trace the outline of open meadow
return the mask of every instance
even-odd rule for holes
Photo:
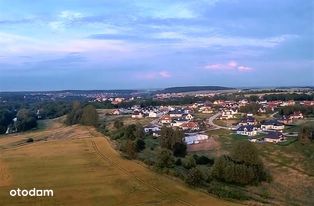
[[[256,196],[261,202],[264,199],[275,205],[311,205],[314,201],[314,157],[313,153],[314,149],[314,144],[303,145],[297,141],[286,144],[262,143],[255,143],[258,150],[266,167],[270,172],[272,177],[272,182],[269,183],[265,182],[257,186],[248,186],[244,188],[240,188],[252,196]],[[247,141],[247,137],[235,134],[228,130],[221,129],[217,130],[208,131],[208,135],[212,136],[217,143],[217,147],[207,152],[207,154],[214,157],[224,154],[228,154],[232,147],[239,141]]]
[[[134,205],[185,205],[189,206],[216,205],[236,205],[233,203],[218,199],[196,190],[189,188],[181,182],[170,177],[158,174],[148,169],[139,162],[123,159],[118,152],[113,149],[109,141],[101,134],[89,127],[77,126],[66,127],[57,122],[50,122],[49,127],[43,130],[5,136],[0,136],[0,205],[100,205],[113,206]],[[9,191],[16,188],[27,189],[52,189],[55,197],[10,197]],[[26,142],[30,137],[35,141],[30,143]]]

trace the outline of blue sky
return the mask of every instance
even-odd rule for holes
[[[310,0],[232,0],[200,0],[196,1],[186,0],[136,0],[34,0],[30,1],[20,0],[0,0],[0,90],[48,90],[71,89],[156,88],[171,86],[202,85],[241,86],[263,86],[314,85],[314,3]]]

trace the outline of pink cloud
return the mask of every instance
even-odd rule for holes
[[[253,68],[245,66],[239,66],[238,69],[240,71],[252,71],[253,69]]]
[[[170,78],[172,75],[167,71],[160,71],[158,72],[148,72],[136,74],[136,77],[139,79],[150,80],[157,79],[161,79]]]
[[[233,71],[242,72],[246,72],[254,70],[252,67],[244,66],[245,65],[240,65],[238,62],[234,61],[229,61],[231,62],[220,64],[209,64],[204,66],[204,69],[208,70],[219,71]]]

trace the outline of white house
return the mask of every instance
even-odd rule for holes
[[[171,116],[169,117],[175,118],[182,117],[184,113],[182,110],[180,110],[176,109],[178,110],[169,111],[169,113],[167,113]]]
[[[224,110],[221,115],[220,119],[230,119],[234,118],[234,117],[231,110]]]
[[[270,130],[282,130],[284,129],[284,125],[276,120],[268,120],[261,123],[261,130],[265,131]]]
[[[176,119],[171,122],[171,126],[174,127],[179,127],[183,124],[189,122],[189,121],[183,118],[178,118],[180,119]]]
[[[154,118],[161,117],[163,113],[155,112],[156,111],[151,111],[148,113],[148,117]]]
[[[134,111],[131,117],[134,118],[143,118],[144,116],[144,114],[143,113],[138,111]]]
[[[186,114],[182,116],[187,120],[191,120],[195,117],[193,115],[189,113],[190,114]]]
[[[252,125],[244,125],[246,126],[241,126],[237,129],[236,133],[240,135],[253,136],[257,135],[257,128]]]

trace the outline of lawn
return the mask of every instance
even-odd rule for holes
[[[111,146],[110,142],[103,136],[91,128],[78,126],[66,127],[58,125],[53,125],[55,126],[44,131],[37,131],[19,135],[12,135],[0,138],[0,167],[1,171],[0,180],[0,195],[1,205],[104,205],[108,206],[113,205],[193,205],[197,206],[208,205],[232,205],[233,203],[214,198],[202,192],[197,191],[186,186],[178,180],[174,180],[166,176],[155,173],[138,162],[124,159]],[[35,188],[40,189],[54,189],[54,197],[31,197],[24,197],[14,198],[9,196],[9,190],[13,188],[30,189]],[[34,138],[35,142],[21,145],[15,142],[23,142],[30,136]]]

